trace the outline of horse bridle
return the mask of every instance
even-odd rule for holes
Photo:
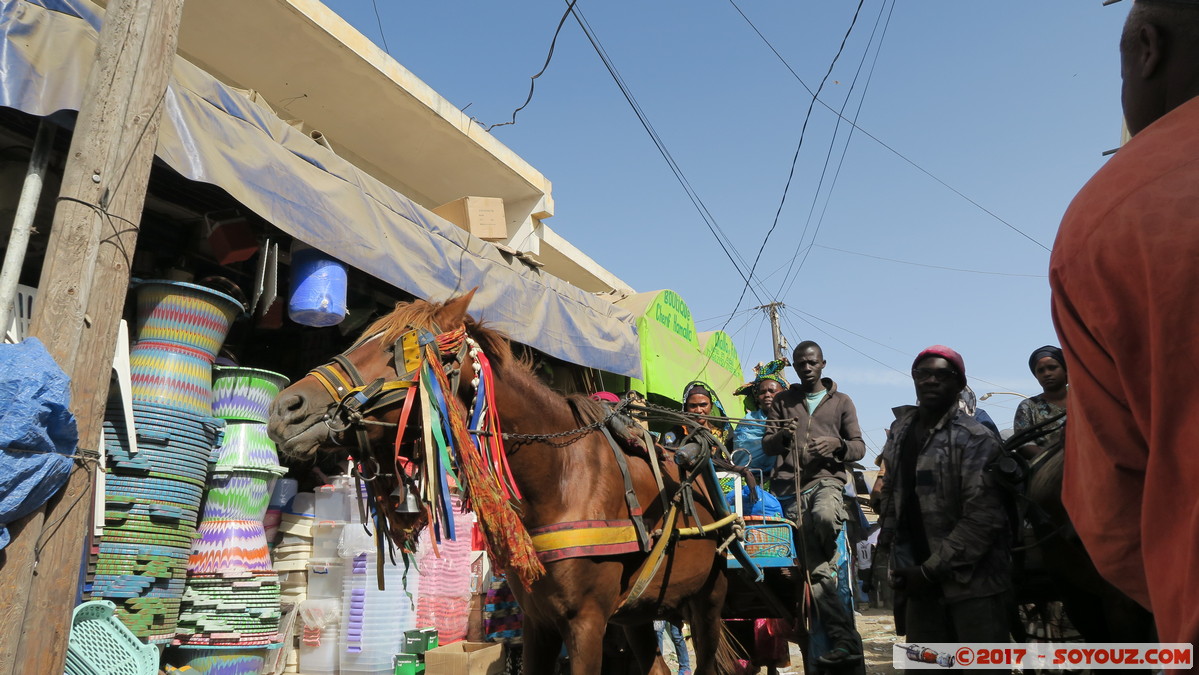
[[[381,376],[368,384],[347,355],[383,334],[382,330],[360,338],[346,350],[327,363],[313,369],[308,374],[319,382],[335,402],[325,414],[323,421],[333,436],[354,429],[358,452],[350,452],[358,464],[369,460],[375,464],[375,471],[369,476],[360,476],[369,482],[378,476],[379,463],[371,454],[367,426],[398,427],[393,423],[366,419],[370,413],[405,401],[420,366],[420,354],[426,344],[437,344],[437,333],[409,326],[409,330],[400,336],[388,349],[392,354],[391,365],[397,377],[393,381]],[[443,363],[455,363],[447,372],[452,388],[456,390],[460,379],[461,367],[469,348],[465,339],[455,354],[442,354]]]

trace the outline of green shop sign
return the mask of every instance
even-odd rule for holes
[[[730,373],[741,374],[739,357],[736,349],[730,337],[722,331],[718,331],[711,334],[704,346],[704,353],[714,363]]]
[[[684,339],[698,346],[695,325],[690,311],[683,299],[676,292],[669,290],[662,290],[645,312],[645,316],[650,318]]]

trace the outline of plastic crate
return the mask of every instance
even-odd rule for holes
[[[93,600],[75,607],[69,639],[65,671],[66,675],[155,675],[158,671],[159,651],[154,645],[143,644],[115,615],[115,604],[105,600]]]
[[[794,541],[792,525],[788,521],[762,520],[751,521],[748,516],[743,545],[745,550],[759,567],[790,567],[798,564]],[[740,564],[730,555],[727,560],[728,567],[740,569]]]

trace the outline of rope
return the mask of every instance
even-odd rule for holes
[[[94,463],[98,463],[101,455],[96,451],[81,449],[77,449],[77,454],[67,454],[50,451],[38,450],[19,448],[5,447],[0,449],[10,452],[16,452],[28,454],[38,454],[55,455],[77,460],[86,463],[90,462]]]

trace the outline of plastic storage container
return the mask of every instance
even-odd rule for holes
[[[298,324],[317,327],[336,325],[344,319],[346,314],[347,269],[345,265],[325,253],[296,241],[291,248],[291,295],[288,306],[289,318]]]

